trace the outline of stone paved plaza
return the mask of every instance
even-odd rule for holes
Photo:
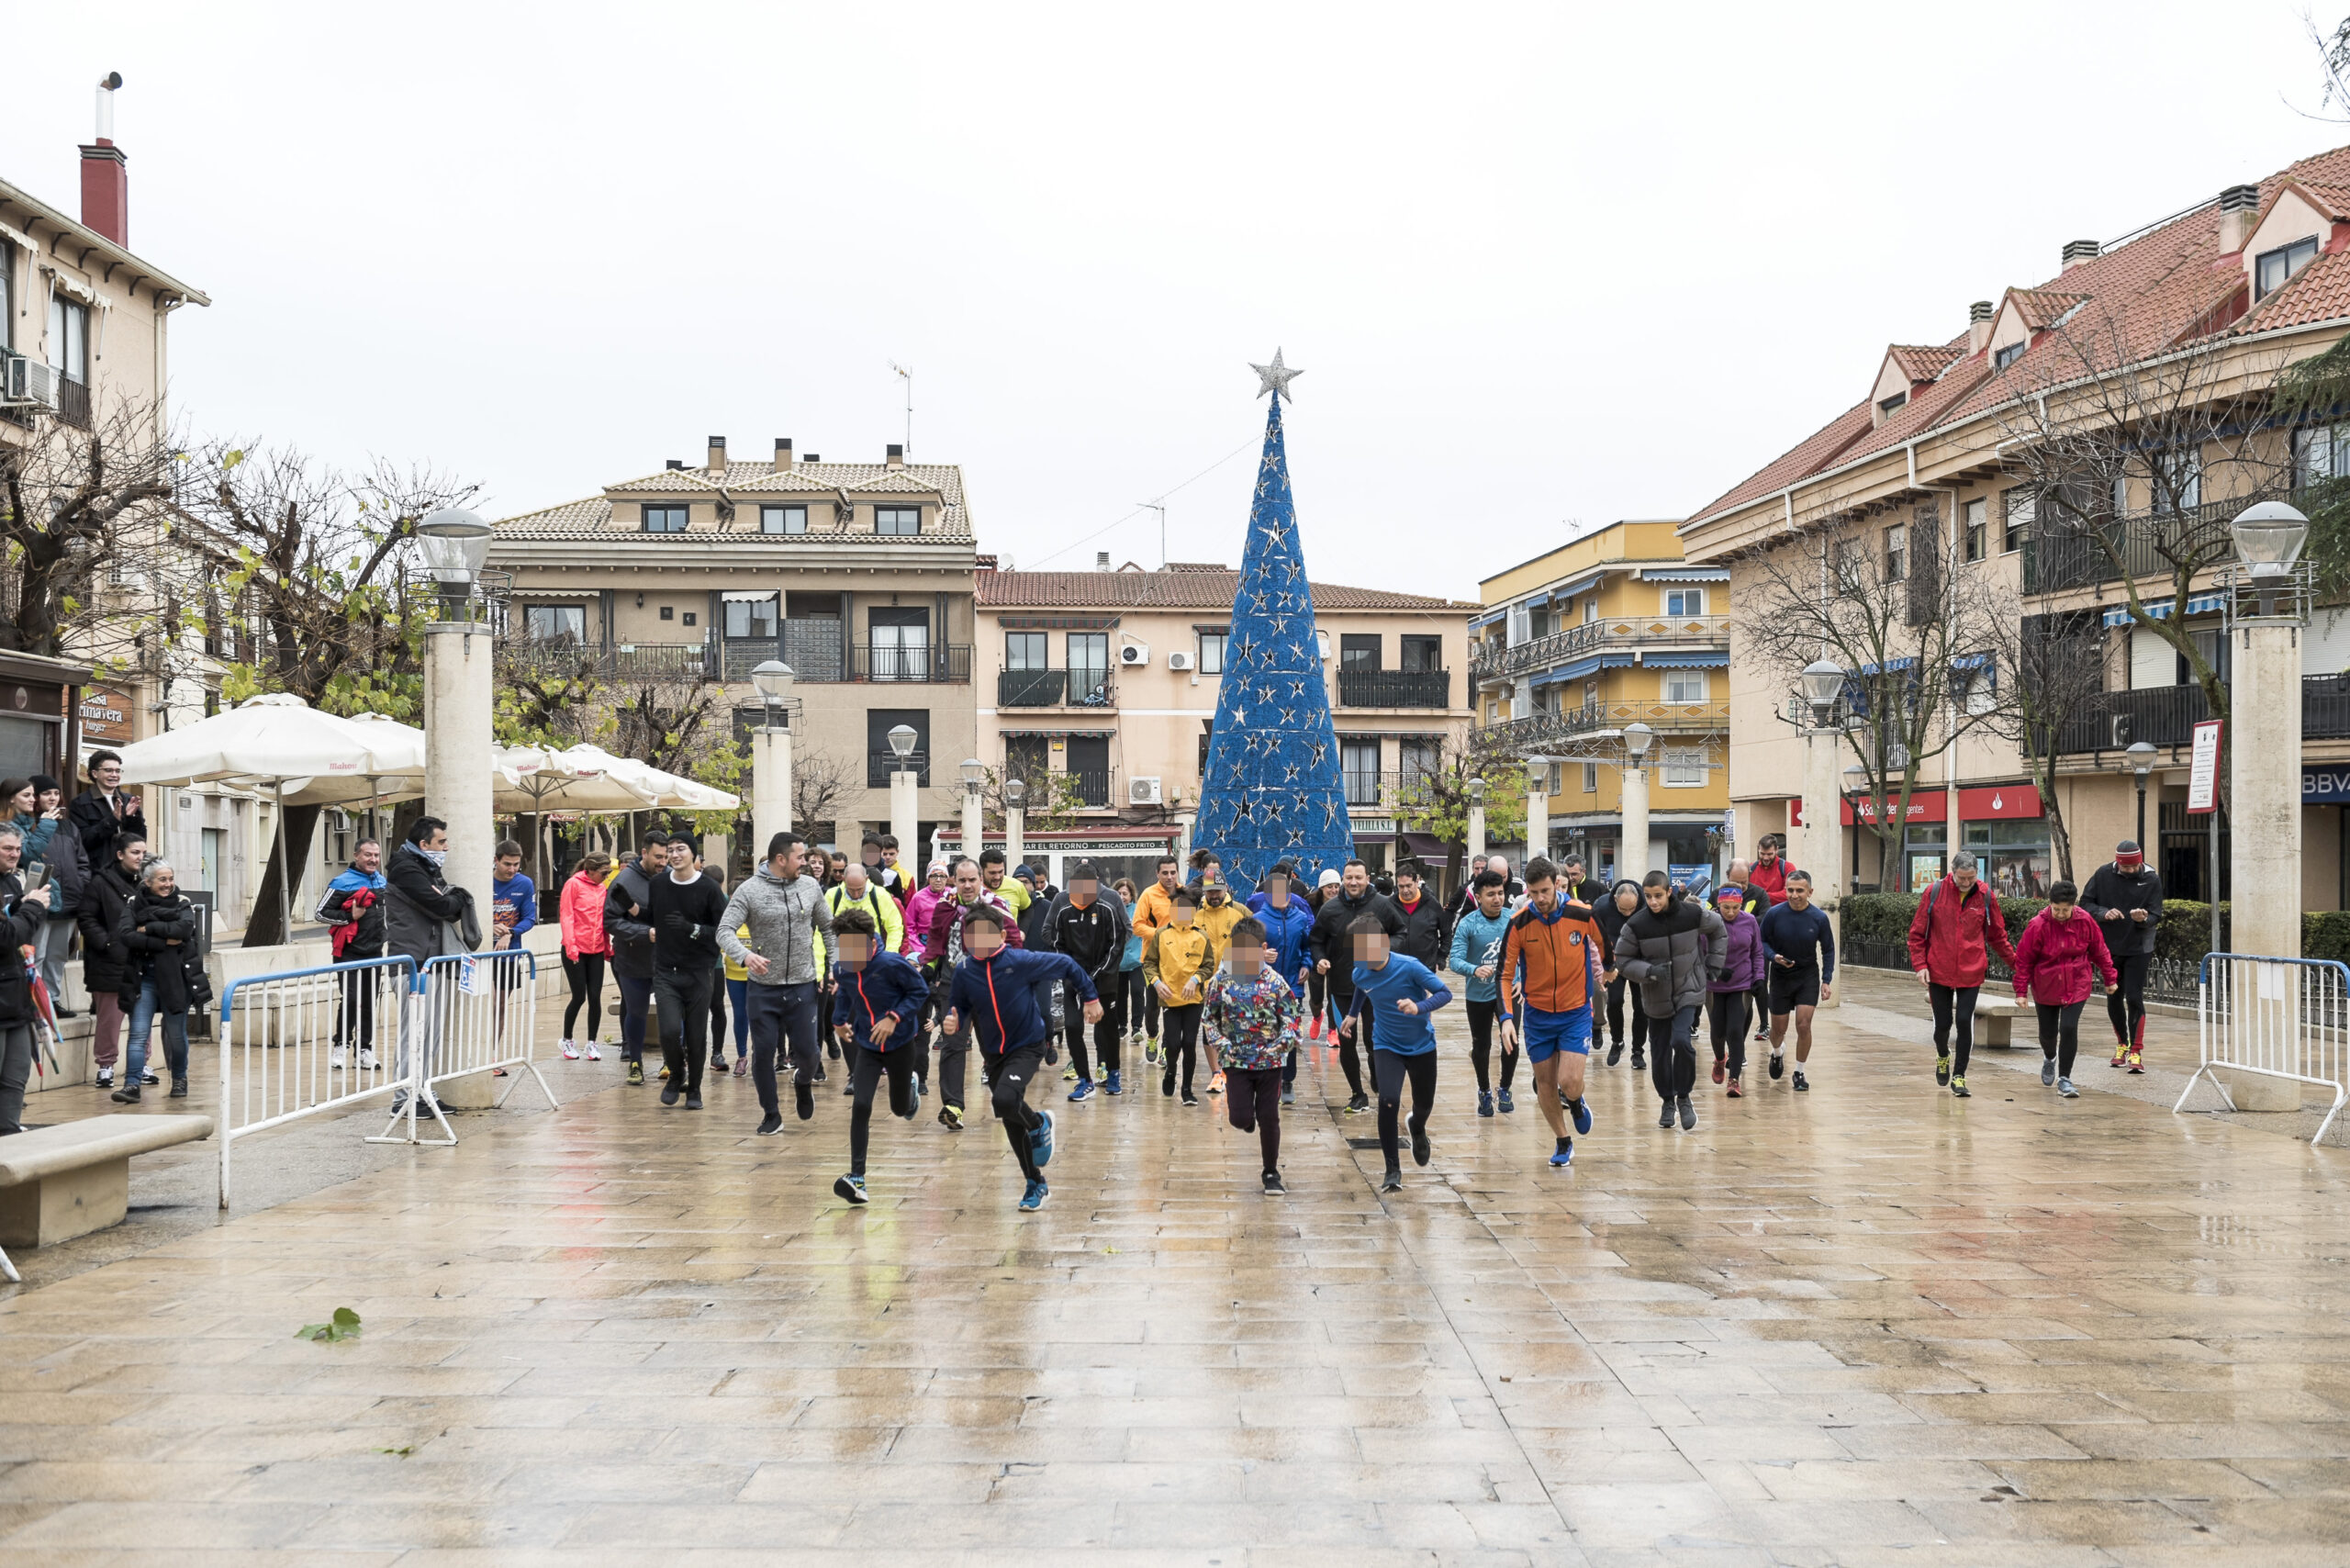
[[[1644,1078],[1601,1069],[1572,1174],[1552,1174],[1536,1111],[1481,1122],[1452,1015],[1432,1165],[1382,1201],[1371,1117],[1333,1117],[1345,1088],[1333,1063],[1313,1064],[1289,1128],[1286,1199],[1259,1194],[1254,1140],[1150,1091],[1067,1108],[1048,1207],[1019,1215],[1017,1172],[995,1128],[877,1124],[870,1208],[849,1212],[828,1193],[845,1160],[845,1104],[828,1092],[814,1122],[758,1140],[748,1082],[723,1083],[698,1116],[620,1087],[616,1062],[565,1072],[562,1112],[465,1117],[459,1148],[403,1151],[359,1176],[0,1298],[0,1562],[757,1562],[1291,1563],[2318,1564],[2350,1559],[2350,1159],[2243,1119],[2187,1115],[2119,1093],[2085,1059],[2086,1097],[2060,1103],[2012,1052],[1978,1062],[1971,1103],[1935,1092],[1908,995],[1888,983],[1826,1025],[1808,1098],[1755,1074],[1745,1103],[1706,1092],[1695,1134],[1659,1132]],[[342,1305],[364,1316],[361,1339],[330,1346],[292,1337]],[[2176,1063],[2192,1036],[2166,1025],[2155,1053]]]

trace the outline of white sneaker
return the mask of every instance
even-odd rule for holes
[[[362,1047],[358,1056],[358,1065],[362,1070],[376,1070],[378,1063],[371,1047]]]
[[[580,1053],[576,1044],[573,1039],[566,1037],[560,1042],[560,1050],[562,1055],[565,1059],[576,1060],[580,1058]]]
[[[342,1069],[346,1064],[346,1050],[342,1045],[337,1044],[331,1047],[330,1057],[330,1069]]]
[[[585,1050],[586,1059],[593,1061],[599,1061],[602,1058],[596,1041],[591,1038],[585,1043]]]

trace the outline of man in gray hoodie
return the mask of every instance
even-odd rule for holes
[[[772,836],[765,863],[735,888],[718,924],[718,940],[724,956],[749,972],[745,1005],[753,1050],[753,1074],[764,1114],[757,1134],[771,1137],[782,1127],[776,1078],[778,1047],[787,1037],[793,1067],[797,1114],[803,1122],[814,1114],[813,1077],[818,1066],[816,1012],[819,970],[816,944],[822,942],[827,970],[834,952],[833,922],[818,881],[800,873],[807,846],[800,834],[786,830]],[[750,933],[747,944],[738,932],[745,927]]]

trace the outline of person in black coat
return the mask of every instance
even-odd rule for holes
[[[129,1060],[123,1085],[110,1096],[118,1103],[139,1103],[152,1025],[161,1016],[166,1058],[173,1081],[168,1097],[182,1098],[187,1093],[189,1011],[211,997],[202,954],[200,915],[189,900],[176,891],[174,868],[162,859],[150,859],[141,866],[139,889],[128,902],[117,932],[129,955],[119,994],[129,1005]]]
[[[138,797],[119,788],[123,764],[118,754],[103,749],[91,755],[86,770],[93,787],[76,798],[67,811],[69,823],[81,837],[86,863],[95,868],[106,863],[120,834],[132,833],[144,841],[149,834]]]
[[[113,1088],[124,1014],[121,992],[132,954],[119,933],[125,910],[139,890],[139,876],[146,857],[146,841],[137,834],[126,834],[118,836],[111,857],[85,881],[76,912],[84,952],[84,981],[92,999],[94,1018],[93,1048],[97,1070],[96,1087]]]
[[[48,889],[26,893],[18,871],[23,842],[21,833],[12,824],[0,826],[0,946],[7,949],[0,965],[0,1136],[22,1131],[21,1119],[33,1061],[36,1011],[29,979],[14,950],[34,941],[47,920]]]
[[[2146,864],[2141,846],[2132,839],[2118,843],[2113,860],[2092,873],[2079,899],[2081,912],[2096,921],[2118,971],[2119,983],[2108,990],[2109,1018],[2118,1041],[2111,1066],[2142,1073],[2145,1011],[2143,992],[2154,951],[2165,900],[2161,876]]]

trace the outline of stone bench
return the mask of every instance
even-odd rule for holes
[[[2023,1010],[2023,1005],[2009,992],[1995,992],[1987,981],[1976,1002],[1975,1037],[1978,1045],[2001,1047],[2012,1047],[2012,1024]]]
[[[133,1156],[212,1136],[213,1118],[196,1114],[117,1114],[39,1128],[0,1138],[0,1246],[47,1246],[119,1224],[127,1215],[129,1163]]]

